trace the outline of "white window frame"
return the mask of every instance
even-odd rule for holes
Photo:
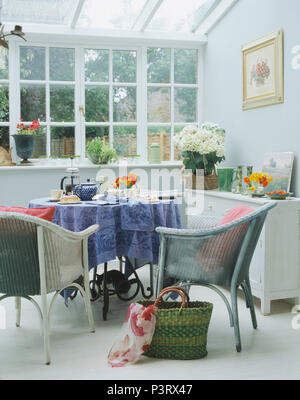
[[[202,76],[203,72],[202,53],[201,49],[190,48],[185,46],[181,47],[177,46],[151,46],[151,48],[161,48],[170,49],[171,53],[170,60],[170,83],[148,83],[147,74],[147,68],[146,71],[147,92],[148,94],[148,88],[170,88],[170,122],[163,123],[159,122],[149,122],[147,114],[146,116],[147,136],[148,134],[148,127],[170,127],[170,146],[171,152],[169,161],[174,162],[174,139],[175,127],[181,127],[187,125],[199,125],[202,119],[202,102],[201,91],[203,80]],[[197,80],[195,84],[175,83],[175,56],[174,58],[175,49],[192,49],[198,51],[197,64]],[[197,90],[196,102],[197,100],[196,109],[197,116],[195,121],[191,122],[175,122],[175,88],[192,88]],[[146,58],[147,56],[147,50],[150,46],[146,47]],[[146,96],[146,102],[147,100],[147,95]],[[146,138],[146,144],[147,142],[147,137]]]
[[[113,142],[113,126],[137,126],[137,153],[143,163],[147,163],[147,144],[148,126],[171,126],[171,160],[161,164],[179,164],[180,162],[174,161],[174,148],[173,143],[174,127],[187,125],[189,123],[175,123],[174,118],[173,96],[175,87],[194,87],[198,89],[197,124],[201,123],[203,115],[203,42],[197,42],[161,40],[150,41],[146,39],[142,42],[133,38],[128,38],[126,46],[121,41],[119,46],[117,40],[109,40],[93,37],[87,37],[81,36],[79,41],[77,36],[63,41],[56,36],[47,34],[44,40],[29,39],[26,44],[15,39],[10,40],[9,49],[9,79],[5,81],[9,86],[10,121],[1,125],[10,127],[10,145],[15,145],[12,136],[15,132],[16,125],[19,121],[20,111],[20,84],[41,83],[46,85],[46,95],[48,99],[46,113],[46,122],[40,124],[47,127],[47,155],[50,156],[50,126],[75,126],[75,154],[80,155],[82,163],[86,164],[85,151],[85,126],[109,126],[110,142]],[[136,105],[137,119],[136,123],[112,122],[112,92],[110,96],[110,123],[85,123],[78,106],[85,106],[84,53],[84,49],[109,49],[111,58],[113,50],[132,50],[137,52],[137,82],[129,84],[125,83],[113,82],[112,71],[110,71],[109,87],[111,92],[113,86],[137,86],[137,101]],[[50,97],[49,90],[50,84],[75,85],[75,122],[50,122]],[[40,81],[20,80],[19,63],[20,46],[46,47],[46,81]],[[170,86],[172,91],[171,104],[171,123],[147,123],[147,93],[148,85],[157,87]],[[49,81],[49,47],[75,48],[75,81],[69,82]],[[171,48],[172,58],[171,62],[172,80],[170,84],[147,84],[147,48]],[[174,52],[177,48],[198,50],[198,80],[196,85],[174,84]],[[91,82],[90,85],[95,86],[103,84],[97,82]],[[110,70],[112,67],[112,62],[110,62]],[[107,81],[103,85],[108,85]]]
[[[10,99],[10,77],[8,74],[8,79],[0,79],[0,85],[4,85],[8,86],[9,100],[9,117],[10,115],[10,106],[11,108]],[[10,120],[6,122],[4,122],[0,121],[0,128],[3,127],[8,127],[9,129],[9,136],[10,134]],[[10,62],[11,62],[10,58],[8,58],[8,67],[10,71],[9,65],[10,67]],[[9,55],[7,56],[9,57]]]

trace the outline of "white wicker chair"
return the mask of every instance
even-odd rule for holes
[[[99,225],[93,225],[84,231],[76,233],[64,229],[57,225],[35,217],[17,213],[0,212],[0,293],[5,294],[0,297],[0,301],[8,297],[16,297],[17,316],[16,325],[20,327],[21,303],[22,297],[32,302],[38,310],[42,321],[45,357],[47,366],[50,362],[49,323],[53,304],[59,293],[69,287],[76,287],[82,294],[85,304],[91,332],[95,331],[93,317],[90,302],[90,296],[88,266],[88,238],[99,229]],[[31,296],[41,295],[41,308]],[[84,287],[74,282],[82,275],[84,279]],[[55,292],[49,307],[47,301],[47,294]]]

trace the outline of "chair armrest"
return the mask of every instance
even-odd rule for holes
[[[60,227],[60,232],[55,232],[65,239],[72,240],[82,240],[87,238],[98,231],[100,227],[98,226],[100,225],[93,225],[80,232],[76,232],[70,231]]]

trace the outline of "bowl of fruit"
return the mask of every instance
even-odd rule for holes
[[[288,197],[292,195],[292,194],[281,190],[279,191],[277,191],[267,192],[268,197],[273,200],[284,200]]]

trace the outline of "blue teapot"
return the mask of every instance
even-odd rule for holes
[[[82,201],[90,201],[96,195],[101,184],[97,184],[90,182],[90,178],[89,180],[88,178],[86,183],[82,183],[74,187],[73,192],[73,194],[77,195]]]

